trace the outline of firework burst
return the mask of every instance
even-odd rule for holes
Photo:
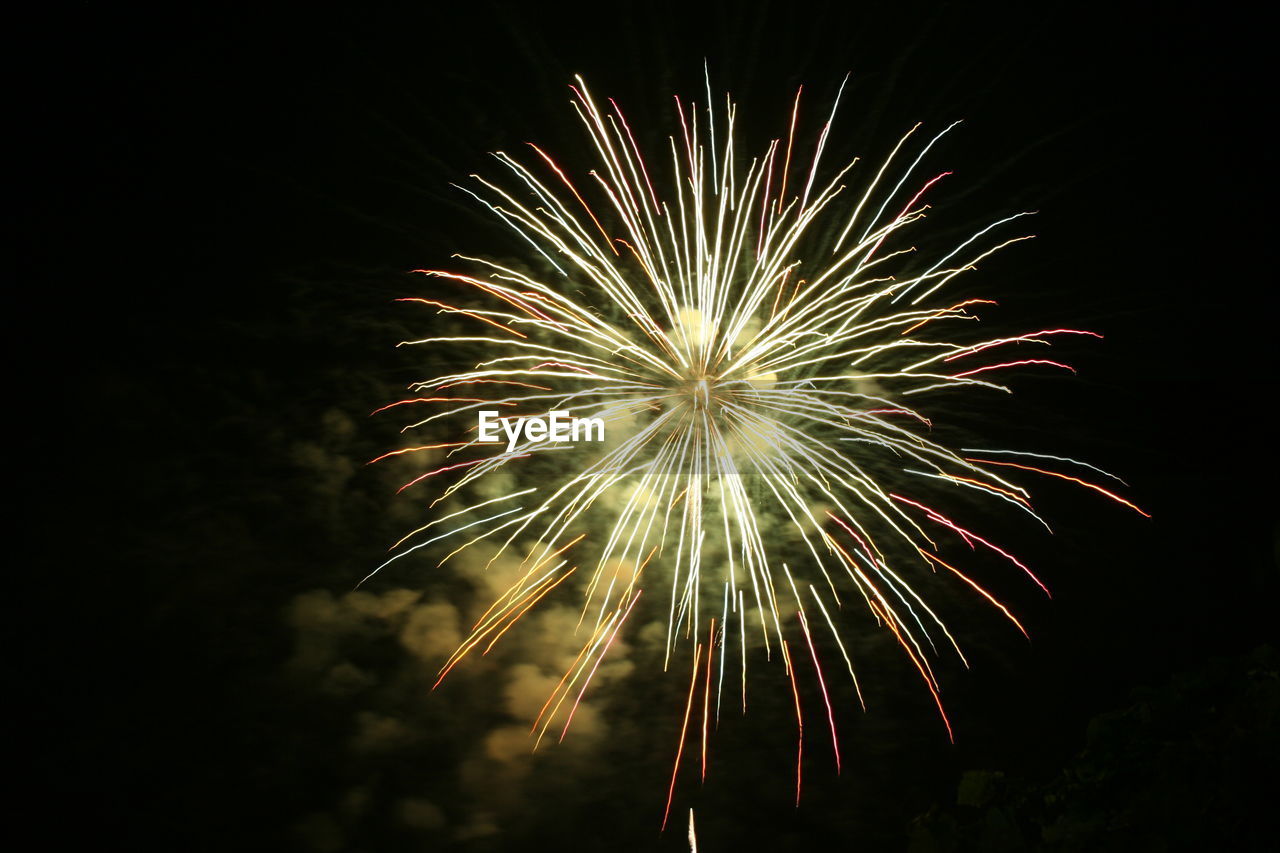
[[[926,141],[912,127],[879,166],[864,172],[853,161],[820,180],[831,118],[803,156],[797,133],[799,92],[784,131],[755,157],[739,154],[734,104],[700,110],[676,100],[679,129],[661,158],[647,159],[616,103],[598,104],[579,77],[572,102],[596,152],[597,167],[581,176],[532,143],[527,158],[495,153],[509,179],[466,189],[539,255],[544,271],[470,257],[471,273],[420,270],[475,295],[467,299],[411,299],[472,325],[474,331],[405,342],[482,353],[472,368],[416,383],[409,398],[384,407],[427,406],[412,428],[470,417],[455,441],[407,448],[389,455],[426,452],[437,460],[403,488],[437,487],[443,513],[398,543],[392,561],[431,545],[448,549],[441,563],[478,544],[519,559],[521,570],[440,670],[441,679],[471,651],[488,649],[524,615],[557,590],[581,595],[580,651],[533,724],[539,741],[554,726],[561,738],[600,663],[637,609],[661,609],[666,625],[666,662],[689,663],[688,687],[667,807],[686,753],[699,748],[705,775],[707,734],[726,693],[726,661],[734,671],[727,692],[746,709],[748,660],[777,660],[790,680],[798,727],[797,798],[804,738],[796,660],[810,658],[823,698],[822,716],[838,768],[840,756],[829,669],[843,670],[862,699],[850,650],[838,629],[843,611],[864,606],[898,643],[931,694],[950,735],[933,666],[938,647],[965,656],[944,622],[910,584],[913,572],[948,572],[1026,633],[1010,609],[942,555],[945,538],[990,551],[1042,589],[1044,585],[1017,556],[938,511],[929,496],[944,488],[999,502],[1040,522],[1022,478],[1053,477],[1079,483],[1141,513],[1136,506],[1093,479],[1112,476],[1072,459],[1020,451],[951,448],[930,439],[929,400],[956,391],[1009,391],[1000,377],[1012,369],[1072,370],[1055,359],[1007,355],[1064,336],[1099,336],[1081,329],[1055,328],[973,341],[975,313],[989,300],[944,298],[951,279],[1026,235],[1008,232],[1022,213],[986,225],[923,265],[905,240],[926,213],[925,195],[945,174],[921,180],[917,168],[946,129]],[[496,444],[481,440],[473,419],[483,409],[514,419],[554,411],[604,422],[606,438],[598,447],[527,436]],[[802,560],[781,563],[766,544],[783,527],[793,532]],[[820,663],[816,632],[828,634],[839,658]]]

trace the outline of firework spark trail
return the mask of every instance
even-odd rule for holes
[[[521,558],[519,577],[492,605],[440,671],[440,679],[481,643],[486,651],[527,613],[585,565],[579,628],[589,636],[532,725],[539,738],[562,717],[562,738],[593,677],[639,601],[641,573],[666,585],[666,665],[682,641],[693,647],[690,682],[663,823],[670,811],[698,689],[702,690],[701,777],[706,777],[708,728],[717,720],[731,632],[737,630],[744,714],[749,646],[782,658],[798,717],[797,804],[803,759],[803,716],[794,657],[798,625],[820,686],[837,769],[841,763],[835,711],[812,628],[825,627],[865,708],[853,661],[833,617],[851,591],[892,635],[923,679],[951,736],[933,666],[937,631],[964,662],[953,635],[907,580],[911,572],[943,566],[1027,633],[1009,608],[943,557],[926,524],[1001,555],[1048,593],[1048,589],[1017,556],[902,492],[946,489],[1003,500],[1042,524],[1018,471],[1068,480],[1147,515],[1120,495],[1078,477],[1037,466],[1055,462],[1107,473],[1070,458],[1017,450],[951,449],[927,437],[934,422],[906,400],[949,391],[1011,391],[999,377],[1014,370],[1074,369],[1042,357],[983,360],[991,349],[1049,345],[1060,336],[1101,336],[1065,327],[974,341],[968,333],[987,299],[929,304],[955,277],[1027,235],[996,236],[1022,213],[989,223],[916,272],[891,271],[912,249],[901,241],[929,210],[924,198],[947,172],[909,188],[913,173],[952,124],[913,150],[918,125],[907,132],[866,183],[851,191],[856,159],[822,180],[819,165],[835,116],[835,103],[804,168],[798,91],[785,133],[749,160],[739,151],[735,105],[727,98],[722,112],[675,100],[679,131],[669,138],[666,169],[647,159],[616,102],[604,111],[577,77],[572,100],[598,161],[583,177],[534,144],[530,166],[501,151],[493,155],[511,177],[510,187],[475,175],[480,190],[464,190],[488,208],[554,271],[546,276],[483,258],[459,256],[478,272],[418,271],[473,293],[480,304],[409,298],[476,330],[404,343],[487,353],[470,369],[414,383],[409,397],[382,408],[432,407],[405,430],[501,407],[506,419],[555,411],[602,419],[613,439],[596,452],[526,437],[498,449],[475,438],[397,449],[378,459],[438,450],[447,460],[403,484],[402,492],[452,478],[431,505],[450,498],[452,511],[403,538],[388,563],[436,541],[464,539],[440,563],[482,542],[490,543],[489,565],[509,551]],[[783,563],[783,585],[764,538],[779,523],[791,528],[810,559],[801,585]],[[492,475],[509,471],[520,486],[495,497],[481,488]],[[401,547],[436,525],[444,526],[428,540]],[[577,472],[564,462],[567,449],[583,464]],[[898,157],[913,159],[891,180]]]

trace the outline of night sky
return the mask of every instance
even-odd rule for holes
[[[1175,13],[1162,3],[1086,12],[1069,3],[978,13],[963,4],[613,3],[576,14],[531,4],[464,3],[332,10],[74,3],[21,35],[29,51],[16,80],[21,134],[17,294],[32,307],[10,312],[19,389],[10,411],[28,437],[15,453],[25,474],[12,492],[20,538],[10,671],[14,781],[44,849],[381,851],[686,850],[685,815],[696,809],[700,850],[1263,850],[1274,797],[1252,777],[1276,771],[1277,685],[1273,273],[1268,267],[1272,86],[1262,71],[1260,21]],[[1035,239],[982,266],[965,286],[1001,301],[989,316],[999,328],[1085,327],[1106,338],[1063,348],[1079,375],[1019,378],[1014,400],[980,401],[965,415],[991,442],[1078,457],[1121,475],[1151,520],[1064,483],[1036,485],[1055,535],[995,513],[983,521],[1032,561],[1054,592],[1051,602],[1008,577],[1000,590],[1025,619],[1031,642],[971,602],[952,606],[973,667],[947,660],[940,673],[957,740],[950,743],[909,663],[876,633],[859,634],[870,709],[843,708],[844,770],[838,777],[815,741],[798,810],[793,801],[795,746],[790,690],[775,669],[761,667],[748,716],[728,715],[714,739],[707,782],[684,776],[672,828],[658,833],[685,688],[639,640],[584,710],[583,732],[533,756],[513,738],[554,638],[550,623],[536,623],[430,692],[455,622],[489,591],[481,575],[406,561],[352,593],[394,540],[425,521],[424,501],[395,493],[407,469],[363,464],[399,444],[402,417],[368,417],[413,381],[440,372],[432,354],[394,344],[430,333],[430,313],[393,301],[438,286],[408,270],[448,265],[454,252],[520,257],[520,245],[451,182],[499,170],[487,153],[533,142],[586,164],[589,152],[568,102],[576,72],[657,144],[672,130],[671,95],[702,101],[704,59],[715,91],[733,93],[753,151],[778,132],[801,83],[810,119],[822,112],[849,71],[829,162],[860,152],[875,161],[917,120],[934,129],[965,119],[929,161],[956,174],[936,205],[962,228],[1033,209]]]

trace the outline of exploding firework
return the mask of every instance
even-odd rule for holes
[[[931,496],[945,489],[999,502],[1040,522],[1023,477],[1072,480],[1141,513],[1140,509],[1094,479],[1113,477],[1076,460],[1022,451],[947,447],[931,439],[930,402],[955,392],[1009,391],[1000,378],[1016,368],[1070,370],[1068,364],[1042,357],[1010,357],[1011,350],[1093,332],[1059,327],[973,341],[976,313],[990,300],[944,298],[952,279],[1026,235],[1005,233],[1024,213],[991,222],[923,264],[906,241],[926,214],[925,194],[947,173],[922,181],[915,173],[942,132],[919,143],[912,127],[880,165],[862,174],[855,160],[820,180],[831,117],[805,157],[797,133],[799,92],[783,134],[750,160],[739,153],[733,102],[702,110],[675,100],[679,129],[660,159],[647,159],[616,103],[603,110],[580,78],[570,90],[599,162],[584,177],[534,144],[526,159],[495,153],[510,177],[506,185],[478,177],[474,196],[537,253],[528,266],[469,257],[470,273],[422,269],[470,298],[411,298],[473,329],[405,343],[479,353],[473,367],[416,383],[411,397],[384,407],[426,406],[414,429],[441,421],[458,426],[457,440],[401,449],[386,456],[423,452],[436,460],[403,489],[437,485],[440,515],[399,542],[391,561],[432,545],[449,549],[441,563],[485,542],[491,561],[504,554],[518,558],[521,570],[440,670],[441,680],[471,651],[485,651],[552,593],[581,595],[580,650],[533,724],[539,741],[554,724],[562,737],[598,667],[638,607],[665,617],[665,661],[690,661],[668,807],[690,739],[700,744],[705,775],[707,730],[725,695],[726,674],[745,711],[749,659],[778,661],[790,680],[802,753],[804,741],[796,661],[812,660],[837,768],[840,762],[836,719],[818,646],[835,645],[835,663],[863,699],[850,649],[837,626],[852,605],[866,608],[900,646],[930,693],[950,735],[932,659],[939,645],[964,655],[944,622],[911,584],[920,571],[947,573],[1026,633],[1008,607],[942,555],[946,538],[992,553],[1043,589],[1044,585],[1015,554],[939,512]],[[601,422],[606,436],[600,444],[566,444],[544,430],[519,432],[520,419],[550,412]],[[477,427],[480,412],[500,412],[510,439],[494,443]],[[789,529],[802,560],[782,563],[766,543]]]

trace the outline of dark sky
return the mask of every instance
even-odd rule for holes
[[[1107,339],[1070,351],[1079,377],[1020,386],[1017,405],[988,413],[994,435],[1085,458],[1123,476],[1151,521],[1065,488],[1043,490],[1056,537],[1017,532],[1056,592],[1051,603],[1018,592],[1034,640],[1028,644],[987,618],[962,619],[977,665],[944,675],[957,741],[949,745],[902,662],[883,648],[868,665],[885,701],[851,716],[844,774],[813,760],[801,809],[791,804],[792,721],[781,691],[722,729],[706,786],[689,781],[677,806],[697,809],[701,849],[1132,849],[1254,838],[1248,770],[1274,747],[1276,595],[1271,271],[1267,270],[1269,161],[1261,140],[1275,107],[1258,49],[1259,21],[1177,13],[1158,3],[1087,13],[1068,3],[997,13],[957,4],[615,3],[577,14],[526,4],[472,2],[321,11],[74,3],[22,34],[20,195],[17,291],[32,307],[11,313],[20,392],[11,409],[31,437],[16,455],[39,474],[16,489],[27,556],[9,570],[20,577],[12,705],[32,763],[13,771],[49,849],[194,850],[682,850],[683,830],[656,832],[677,729],[678,673],[619,684],[597,706],[601,736],[530,759],[512,758],[494,736],[518,719],[507,691],[521,662],[519,647],[430,694],[435,634],[481,582],[408,569],[348,595],[419,511],[395,497],[396,476],[362,466],[398,441],[397,424],[366,415],[430,369],[393,345],[422,327],[394,298],[423,292],[411,269],[445,264],[454,251],[516,253],[518,249],[451,182],[490,167],[485,153],[531,141],[583,154],[566,87],[576,72],[659,139],[669,131],[671,94],[701,99],[704,58],[715,89],[732,91],[755,143],[768,139],[801,82],[816,114],[851,71],[834,142],[841,153],[884,152],[912,122],[966,121],[934,161],[956,172],[957,188],[938,202],[983,220],[1035,208],[1037,241],[989,267],[1003,322],[1084,325]]]

